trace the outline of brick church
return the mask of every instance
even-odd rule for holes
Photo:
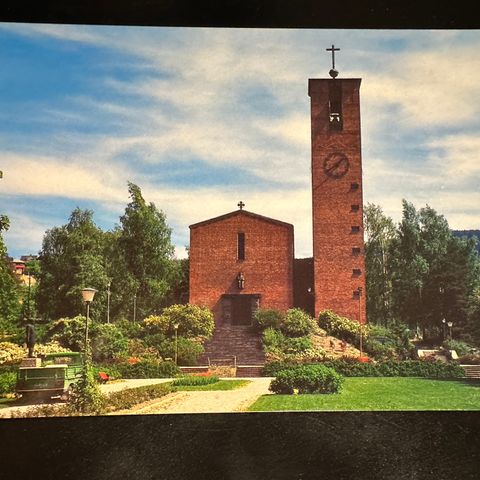
[[[361,139],[359,94],[361,79],[355,78],[345,79],[337,78],[334,62],[335,49],[331,47],[333,66],[328,79],[309,79],[308,94],[311,100],[311,143],[313,258],[295,259],[294,254],[294,225],[245,210],[243,202],[238,202],[239,210],[190,225],[190,303],[208,306],[213,311],[217,328],[229,329],[250,324],[253,313],[259,308],[271,308],[283,311],[293,307],[299,307],[316,317],[321,311],[328,309],[362,323],[366,322],[364,243],[363,230]]]

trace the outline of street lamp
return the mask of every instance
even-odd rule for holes
[[[442,318],[443,332],[443,340],[445,340],[446,336],[446,319],[444,318]]]
[[[137,296],[135,292],[134,296],[133,317],[133,321],[135,324],[136,320],[136,306]]]
[[[449,326],[450,339],[452,339],[452,329],[453,323],[454,322],[450,321],[448,322],[447,323],[448,328]]]
[[[177,366],[178,358],[178,333],[179,323],[174,323],[173,325],[175,332],[175,363]]]
[[[89,314],[89,310],[90,304],[93,300],[96,292],[97,292],[97,290],[92,288],[84,288],[83,290],[82,288],[82,293],[83,301],[85,302],[86,306],[86,314],[85,337],[85,354],[87,357],[88,353],[88,330]]]
[[[107,285],[107,323],[110,323],[110,299],[111,293],[110,289],[111,285],[111,281],[109,281]]]

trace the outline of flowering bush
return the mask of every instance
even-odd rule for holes
[[[25,355],[25,349],[19,345],[9,342],[0,342],[0,364],[10,364],[19,363]]]
[[[199,337],[208,338],[212,336],[214,329],[214,323],[213,314],[208,308],[190,304],[184,305],[175,305],[165,308],[160,316],[149,316],[144,321],[145,328],[152,334],[159,333],[172,337],[175,332],[174,324],[178,324],[178,336],[189,338],[194,337]]]
[[[70,352],[71,350],[67,348],[61,346],[57,341],[51,341],[45,344],[36,344],[34,349],[34,353],[38,356],[42,356],[47,354],[61,352]],[[25,349],[25,356],[28,350]]]
[[[344,317],[342,317],[329,310],[326,310],[320,313],[318,321],[320,327],[324,329],[328,334],[344,340],[350,343],[355,343],[359,332],[359,323]]]
[[[286,335],[290,337],[303,337],[312,333],[315,331],[316,324],[312,317],[302,310],[298,308],[294,308],[288,310],[280,325],[280,330]]]

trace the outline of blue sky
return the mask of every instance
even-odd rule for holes
[[[400,219],[402,197],[421,207],[427,203],[447,217],[452,229],[479,228],[480,198],[480,55],[480,31],[213,29],[22,24],[0,24],[0,168],[4,173],[0,183],[0,212],[10,215],[11,228],[4,236],[11,256],[38,252],[45,229],[64,224],[75,207],[94,209],[96,223],[104,229],[114,228],[128,201],[127,180],[139,184],[145,197],[166,213],[178,256],[184,258],[189,232],[187,225],[234,210],[241,199],[248,210],[295,224],[296,257],[311,256],[310,131],[308,78],[327,78],[331,58],[325,49],[333,43],[341,49],[335,60],[341,77],[361,77],[362,146],[364,179],[364,201],[380,204],[396,222]]]

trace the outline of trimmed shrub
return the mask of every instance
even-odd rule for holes
[[[273,392],[279,394],[293,394],[296,389],[300,394],[311,393],[315,393],[328,394],[337,393],[341,390],[344,378],[333,369],[326,366],[318,364],[319,365],[306,365],[280,371],[270,385],[269,389]]]
[[[121,330],[114,324],[98,324],[95,329],[95,334],[92,339],[92,354],[94,361],[102,361],[111,360],[123,357],[128,354],[128,339],[123,334]]]
[[[356,359],[348,359],[344,359],[324,361],[320,364],[332,368],[342,375],[349,377],[417,377],[447,379],[463,378],[465,374],[464,370],[458,364],[435,361],[428,362],[415,360],[393,361],[380,362],[375,364],[371,363],[364,363],[360,362]],[[266,376],[275,376],[283,370],[300,368],[303,366],[292,362],[272,362],[265,365],[263,374]]]
[[[123,363],[116,365],[116,367],[122,378],[168,378],[176,376],[180,371],[174,362],[168,361],[143,360],[136,363]]]
[[[170,383],[163,383],[161,384],[157,384],[127,389],[109,394],[107,398],[107,411],[112,411],[128,409],[138,404],[164,396],[172,392]]]
[[[288,309],[279,329],[286,335],[290,337],[300,337],[308,335],[314,332],[316,325],[314,319],[302,310],[298,308]]]
[[[281,312],[273,309],[258,309],[254,315],[253,322],[254,326],[260,330],[264,330],[270,328],[278,330],[283,320],[284,316]]]
[[[214,329],[214,323],[213,314],[208,308],[190,304],[184,305],[173,305],[164,309],[160,316],[149,316],[144,320],[144,324],[147,330],[152,334],[157,333],[172,337],[175,333],[174,324],[178,324],[178,335],[186,338],[197,337],[208,338],[212,336]]]
[[[0,395],[10,394],[15,392],[16,380],[17,376],[15,372],[5,372],[0,374]]]
[[[268,327],[263,333],[263,341],[266,352],[282,356],[283,355],[291,355],[303,353],[313,348],[312,341],[309,336],[295,337],[287,337],[280,331]]]
[[[219,382],[219,377],[214,375],[198,376],[191,375],[193,376],[186,376],[175,379],[172,383],[173,386],[198,386],[207,385]]]

